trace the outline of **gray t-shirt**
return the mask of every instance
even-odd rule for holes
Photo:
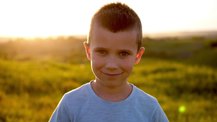
[[[125,100],[118,102],[111,102],[104,100],[96,95],[91,86],[90,83],[87,83],[78,88],[71,91],[65,94],[59,103],[49,121],[52,122],[168,122],[168,120],[165,114],[159,104],[157,100],[153,97],[144,92],[132,84],[133,88],[132,93]]]

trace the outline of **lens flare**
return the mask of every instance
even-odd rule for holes
[[[185,113],[186,111],[186,107],[183,105],[179,106],[179,110],[178,108],[179,113]]]

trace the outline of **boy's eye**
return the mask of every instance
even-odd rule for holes
[[[97,50],[96,52],[100,55],[106,55],[107,52],[104,50]]]
[[[118,54],[122,57],[125,57],[130,55],[130,53],[126,52],[120,52],[120,54]]]

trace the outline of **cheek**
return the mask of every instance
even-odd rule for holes
[[[132,72],[130,71],[132,70],[134,65],[134,61],[131,61],[127,60],[129,61],[125,61],[121,63],[122,68],[128,71],[128,72]]]
[[[91,64],[93,68],[98,68],[103,66],[103,60],[100,58],[94,55],[93,55],[91,59]]]

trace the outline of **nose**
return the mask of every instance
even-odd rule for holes
[[[105,68],[109,70],[114,70],[118,68],[118,60],[113,56],[109,56],[106,60]]]

